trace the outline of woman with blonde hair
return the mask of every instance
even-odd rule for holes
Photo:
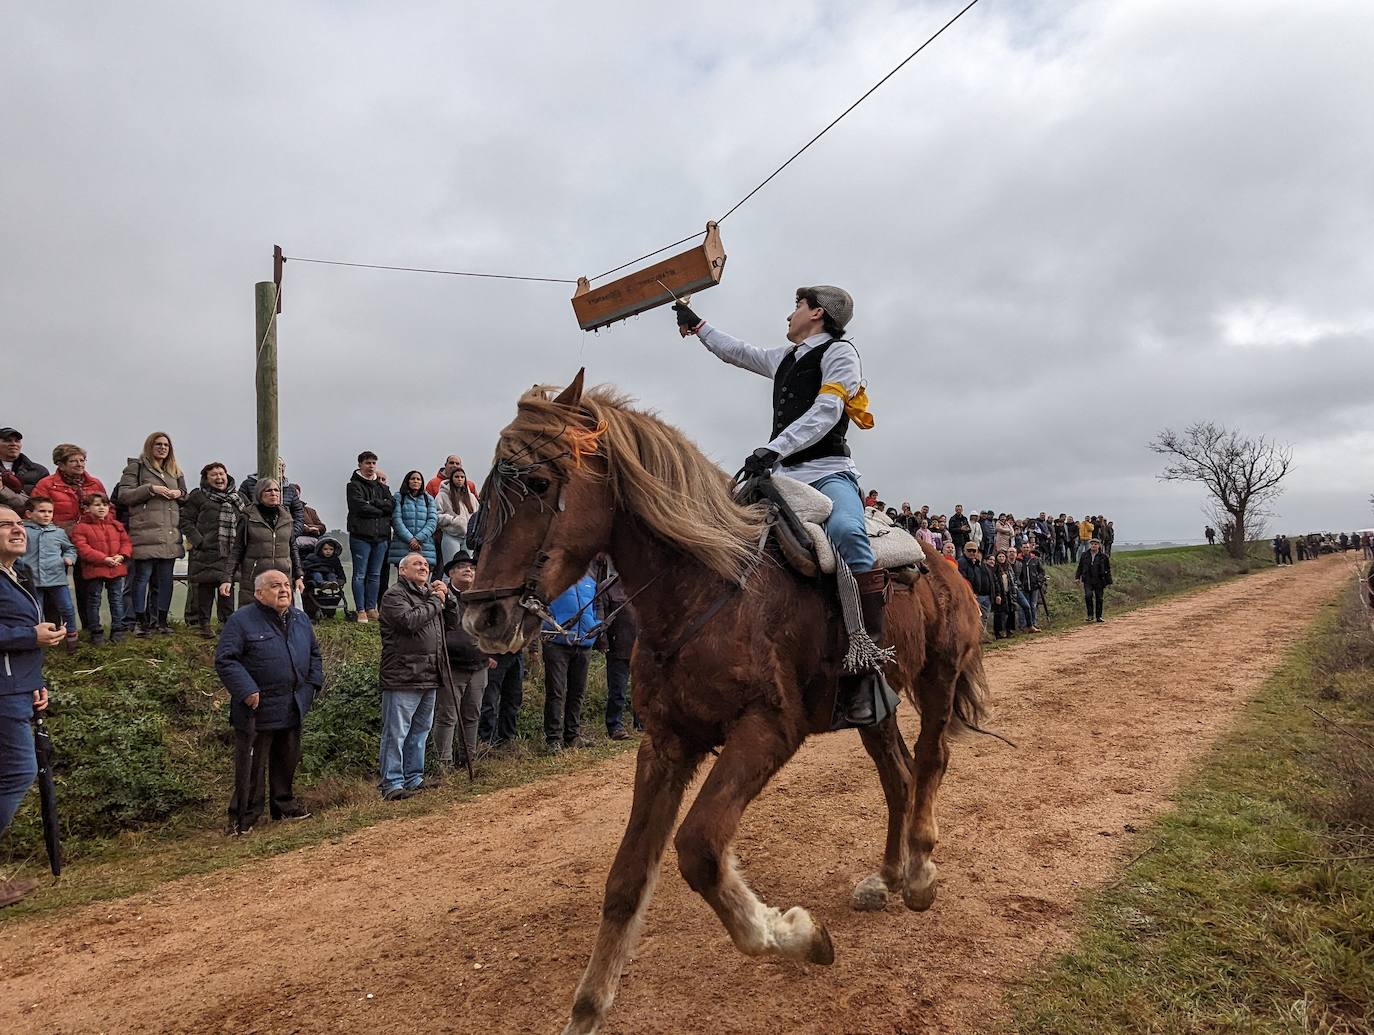
[[[129,459],[118,485],[119,503],[128,509],[127,529],[133,546],[134,575],[133,608],[136,622],[135,635],[146,635],[155,628],[160,633],[170,632],[168,617],[171,605],[175,561],[184,555],[180,523],[181,505],[187,495],[185,477],[176,459],[170,436],[160,431],[149,434],[139,456]]]

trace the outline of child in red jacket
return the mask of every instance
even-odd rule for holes
[[[112,516],[110,500],[102,493],[92,493],[83,497],[80,503],[80,517],[69,536],[77,549],[81,575],[86,584],[86,596],[83,602],[86,628],[91,631],[91,644],[98,646],[104,642],[101,620],[101,595],[103,589],[108,596],[111,618],[111,643],[119,643],[124,631],[124,586],[133,545],[124,526]]]

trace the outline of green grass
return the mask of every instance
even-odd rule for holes
[[[1074,946],[1013,995],[1014,1031],[1027,1035],[1083,1035],[1113,1032],[1353,1033],[1374,1031],[1374,639],[1363,606],[1347,591],[1342,602],[1324,608],[1311,631],[1246,709],[1237,730],[1222,742],[1179,795],[1177,808],[1140,837],[1141,854],[1114,885],[1094,896],[1084,906],[1085,925]],[[1343,727],[1316,717],[1313,707]]]

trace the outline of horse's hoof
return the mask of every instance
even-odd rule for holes
[[[835,955],[833,944],[827,929],[823,924],[816,922],[810,953],[808,957],[808,962],[827,966],[834,963]]]
[[[907,908],[913,911],[924,911],[929,909],[936,899],[938,871],[933,863],[928,861],[921,867],[917,876],[908,879],[903,888],[903,899]]]
[[[885,909],[889,899],[887,885],[881,876],[876,873],[870,875],[856,885],[851,893],[851,907],[857,911],[881,911]]]

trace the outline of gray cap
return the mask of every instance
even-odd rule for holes
[[[798,297],[806,296],[815,298],[817,304],[827,312],[833,321],[842,331],[847,328],[853,314],[853,300],[849,293],[841,288],[829,285],[816,285],[816,286],[797,288]]]

